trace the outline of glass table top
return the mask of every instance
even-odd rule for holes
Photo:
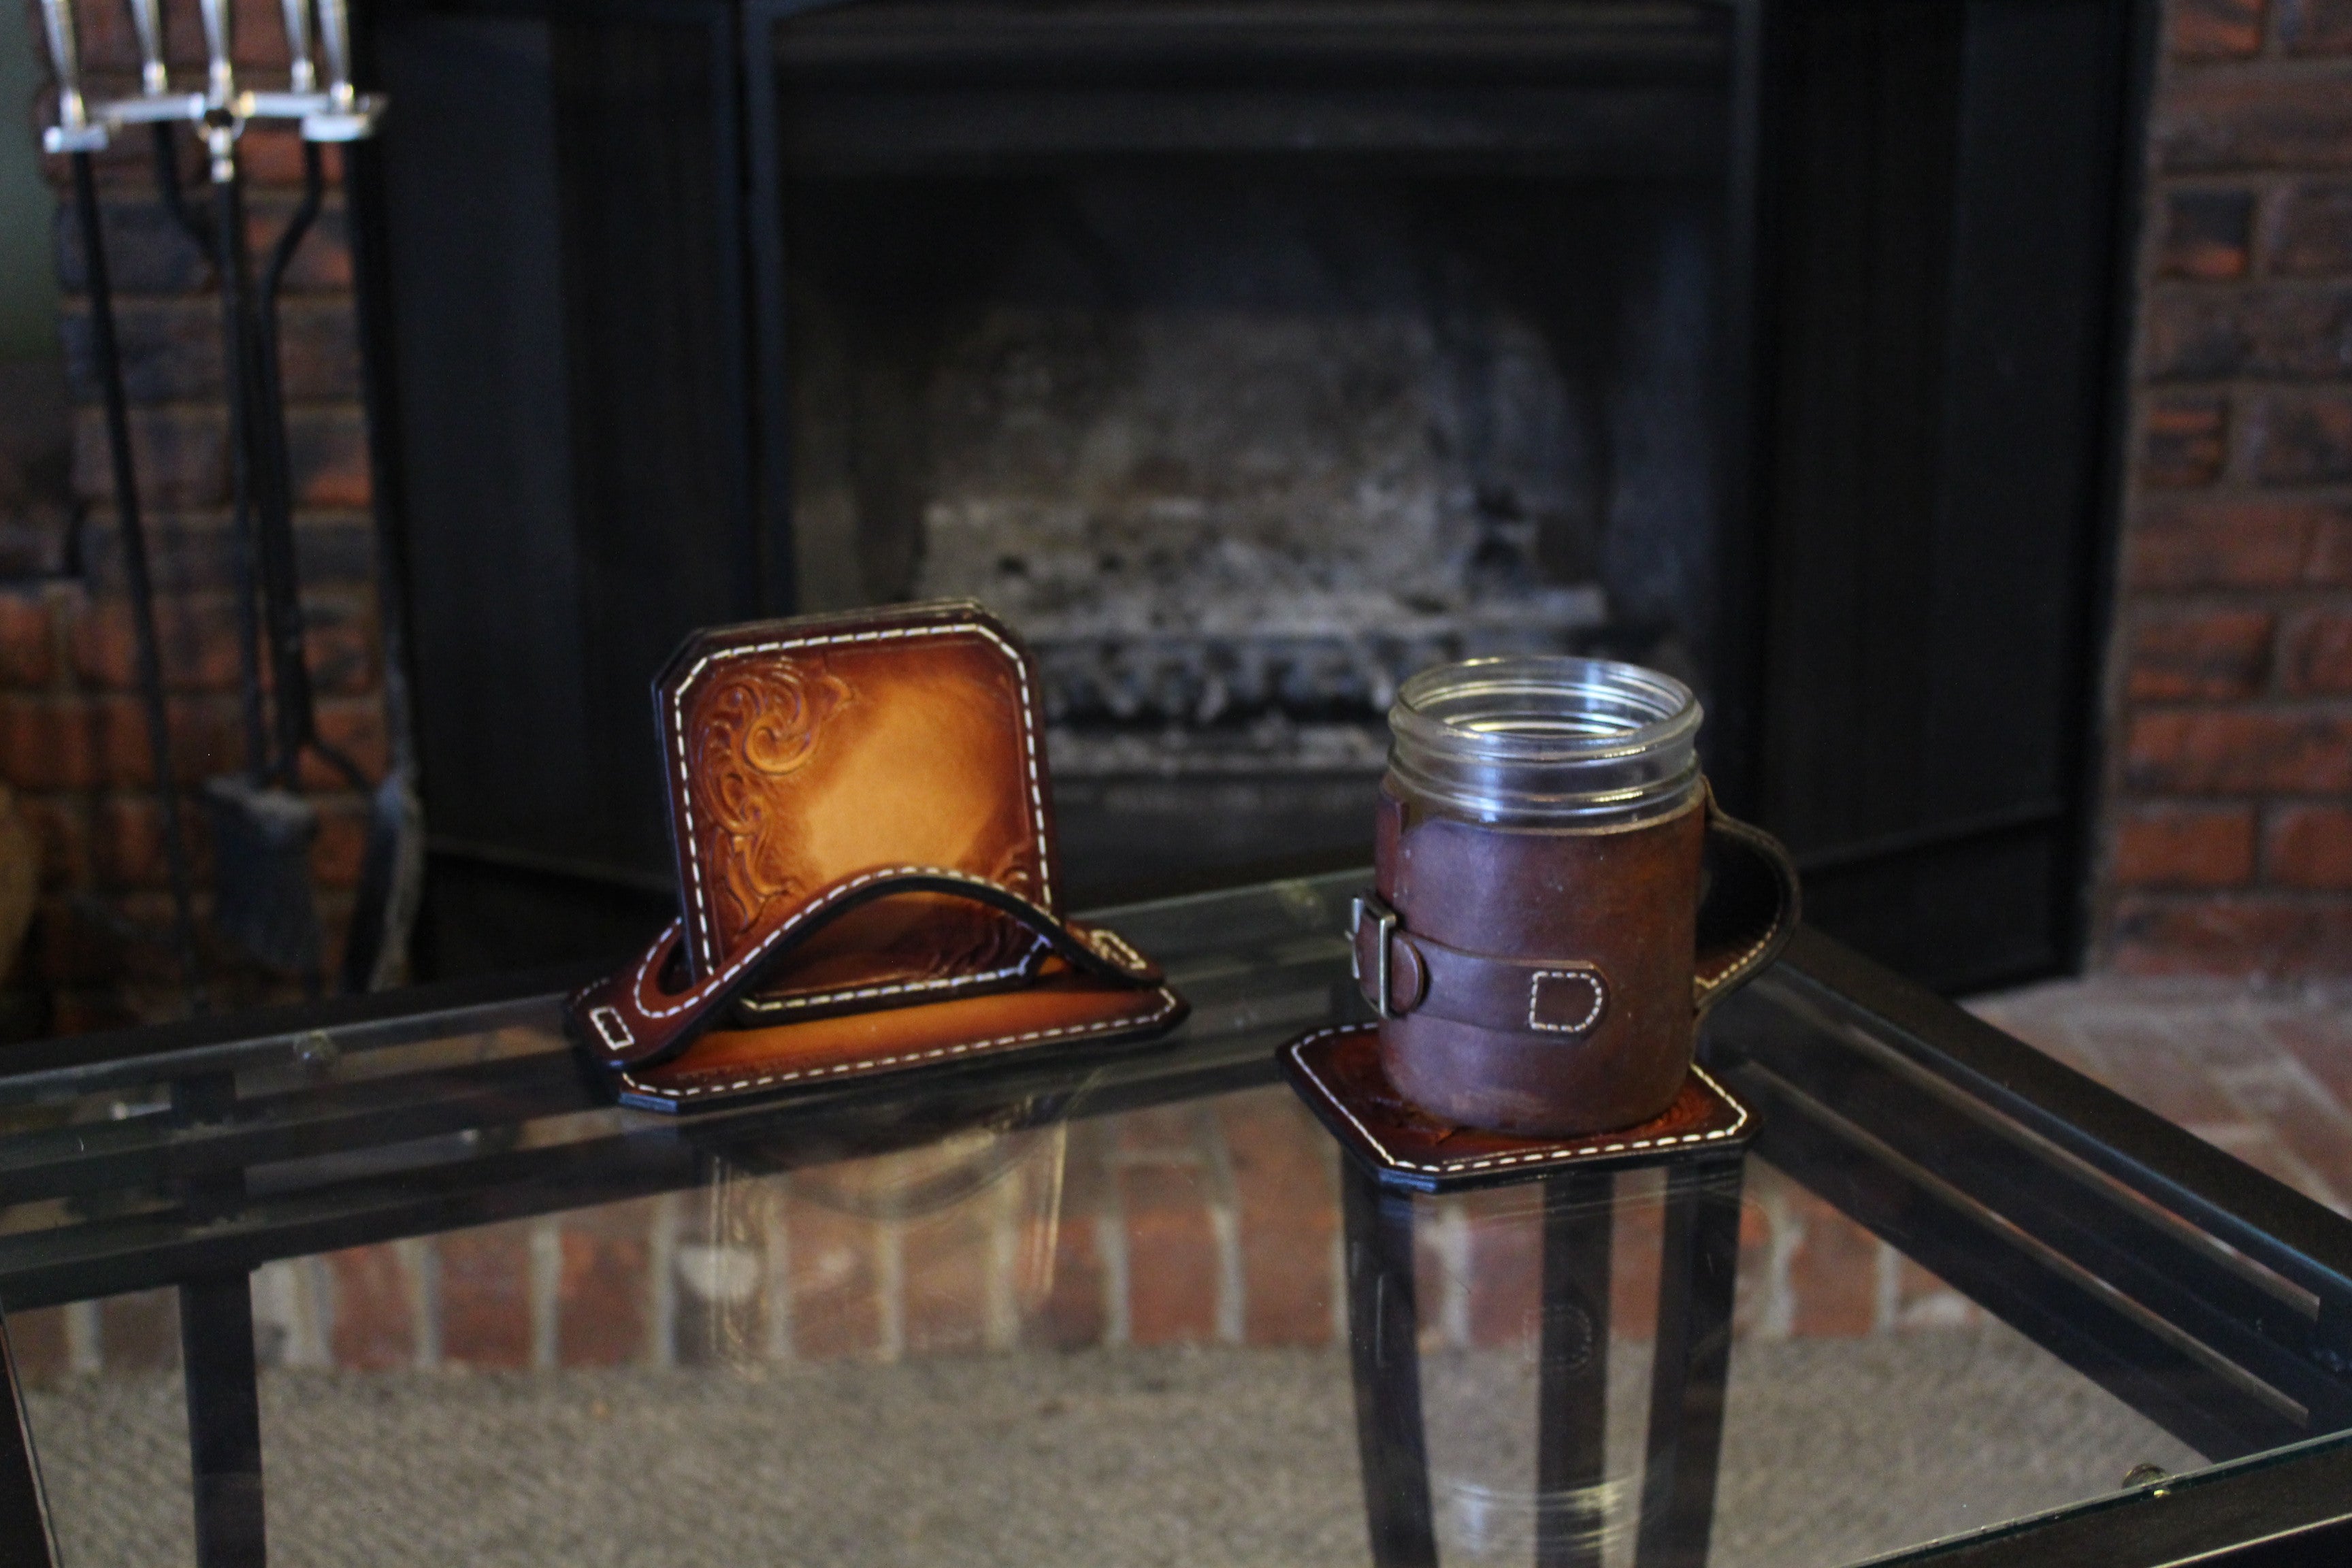
[[[194,1026],[41,1047],[0,1083],[0,1292],[61,1559],[71,1564],[194,1560],[190,1445],[236,1426],[238,1310],[249,1301],[268,1553],[279,1563],[1327,1563],[1833,1564],[1901,1552],[2046,1562],[2058,1531],[2221,1530],[2222,1490],[2334,1449],[2352,1414],[2343,1343],[2352,1225],[1812,933],[1711,1023],[1705,1056],[1760,1129],[1747,1156],[1626,1166],[1432,1198],[1380,1190],[1275,1075],[1276,1046],[1356,1009],[1341,930],[1358,878],[1342,875],[1133,907],[1100,917],[1164,963],[1194,1012],[1172,1039],[915,1074],[679,1118],[614,1107],[563,1044],[553,994],[343,1005],[257,1036]]]

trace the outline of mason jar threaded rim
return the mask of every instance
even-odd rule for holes
[[[1433,808],[1482,821],[1593,826],[1626,825],[1670,814],[1694,796],[1700,780],[1696,739],[1705,713],[1690,688],[1670,676],[1630,663],[1568,656],[1502,656],[1439,664],[1402,682],[1390,711],[1390,774],[1401,790]]]

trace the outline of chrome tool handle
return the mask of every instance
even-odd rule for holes
[[[232,16],[229,0],[200,0],[200,10],[208,59],[205,102],[215,110],[228,107],[236,96],[235,76],[231,52]]]
[[[351,79],[349,0],[319,0],[318,20],[320,47],[324,61],[327,81],[326,89],[331,107],[339,111],[349,111],[356,99]]]
[[[164,47],[159,0],[130,0],[130,7],[142,58],[142,91],[150,96],[162,96],[169,92],[169,76],[164,56]]]
[[[41,9],[44,29],[58,89],[58,123],[44,132],[44,148],[52,153],[93,151],[107,145],[105,130],[89,120],[83,94],[78,41],[70,0],[42,0]]]
[[[289,92],[307,95],[317,90],[317,74],[311,56],[309,0],[281,0],[289,58]]]

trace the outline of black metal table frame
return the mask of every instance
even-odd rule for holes
[[[1719,1011],[1706,1046],[1711,1065],[1760,1115],[1758,1152],[2220,1465],[2214,1469],[1916,1550],[1885,1561],[1984,1568],[2058,1562],[2095,1568],[2352,1561],[2352,1223],[1824,937],[1801,931],[1776,969]],[[173,1206],[0,1237],[0,1302],[14,1310],[168,1285],[180,1289],[201,1560],[206,1566],[261,1562],[259,1444],[248,1272],[270,1260],[695,1187],[733,1141],[814,1163],[929,1139],[961,1117],[1090,1117],[1274,1081],[1273,1047],[1295,1031],[1351,1016],[1341,917],[1354,878],[1285,885],[1295,925],[1256,937],[1238,913],[1225,938],[1261,955],[1189,970],[1183,952],[1163,954],[1197,1011],[1171,1048],[1097,1061],[1011,1062],[940,1080],[886,1083],[692,1119],[623,1118],[606,1133],[545,1147],[508,1149],[373,1174],[334,1164],[355,1146],[394,1146],[602,1106],[604,1091],[560,1052],[347,1083],[240,1104],[226,1089],[232,1072],[417,1041],[447,1024],[547,1023],[557,975],[436,988],[13,1048],[0,1100],[172,1079],[172,1115],[75,1128],[73,1137],[0,1140],[0,1198],[14,1201],[146,1184],[174,1194]],[[51,1561],[12,1367],[13,1422],[0,1424],[0,1550],[12,1561]],[[1546,1432],[1562,1477],[1580,1462],[1575,1431]],[[1148,948],[1155,910],[1143,905],[1119,918]],[[1378,1195],[1349,1186],[1360,1226]],[[1558,1258],[1591,1251],[1562,1231]],[[1659,1560],[1697,1562],[1662,1541]]]

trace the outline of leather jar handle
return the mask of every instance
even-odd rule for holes
[[[1773,836],[1721,812],[1709,790],[1706,802],[1708,885],[1698,912],[1694,987],[1694,1012],[1701,1017],[1726,995],[1769,964],[1784,947],[1801,916],[1801,898],[1796,867],[1785,848]]]
[[[940,868],[899,867],[864,872],[838,881],[808,899],[797,912],[716,973],[679,990],[670,990],[667,975],[683,941],[682,921],[672,920],[636,963],[571,996],[566,1014],[575,1036],[611,1067],[649,1068],[673,1058],[715,1021],[724,1007],[751,988],[806,938],[851,909],[895,894],[927,891],[967,899],[1010,915],[1041,939],[1033,963],[1052,952],[1083,972],[1136,986],[1158,983],[1160,970],[1108,932],[1087,932],[992,881]]]

